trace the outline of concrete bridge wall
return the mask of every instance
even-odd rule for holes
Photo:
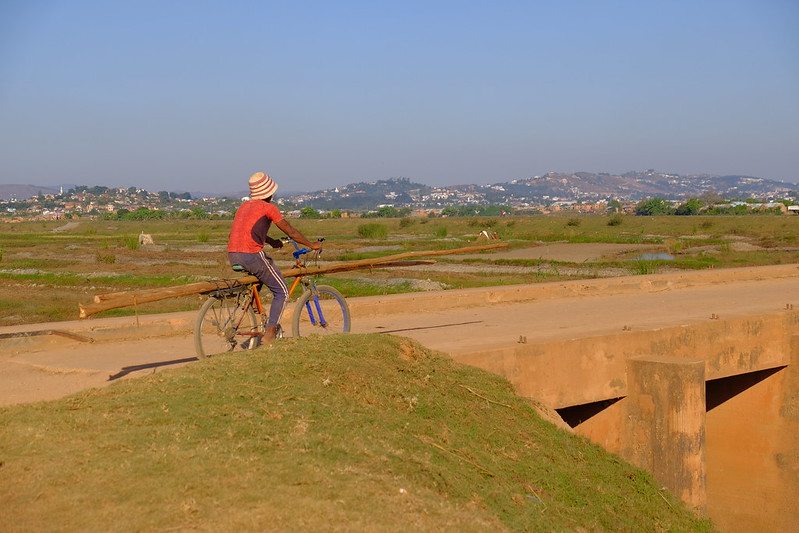
[[[622,331],[617,334],[560,341],[525,344],[462,355],[458,360],[506,376],[522,394],[556,409],[576,432],[654,474],[657,479],[700,513],[707,513],[722,531],[793,531],[799,518],[796,502],[799,483],[799,313],[788,309],[772,314],[707,322],[643,332]]]

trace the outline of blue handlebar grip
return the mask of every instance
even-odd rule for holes
[[[297,259],[302,255],[308,253],[310,250],[306,248],[302,248],[292,253],[292,254],[296,260]]]

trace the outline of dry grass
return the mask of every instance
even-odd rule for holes
[[[515,395],[509,382],[476,368],[461,366],[410,341],[383,335],[291,339],[245,356],[223,356],[55,401],[0,409],[0,523],[7,532],[42,531],[364,531],[708,531],[709,523],[699,520],[645,474],[585,440],[542,421],[528,401]]]

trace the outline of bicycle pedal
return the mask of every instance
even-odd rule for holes
[[[257,348],[260,344],[260,337],[253,336],[249,339],[245,340],[241,345],[242,349],[247,350],[253,349]]]

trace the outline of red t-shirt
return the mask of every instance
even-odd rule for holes
[[[252,199],[243,203],[236,212],[230,234],[227,251],[232,252],[259,253],[263,248],[268,231],[272,222],[279,222],[284,218],[277,207],[271,203],[260,199]]]

